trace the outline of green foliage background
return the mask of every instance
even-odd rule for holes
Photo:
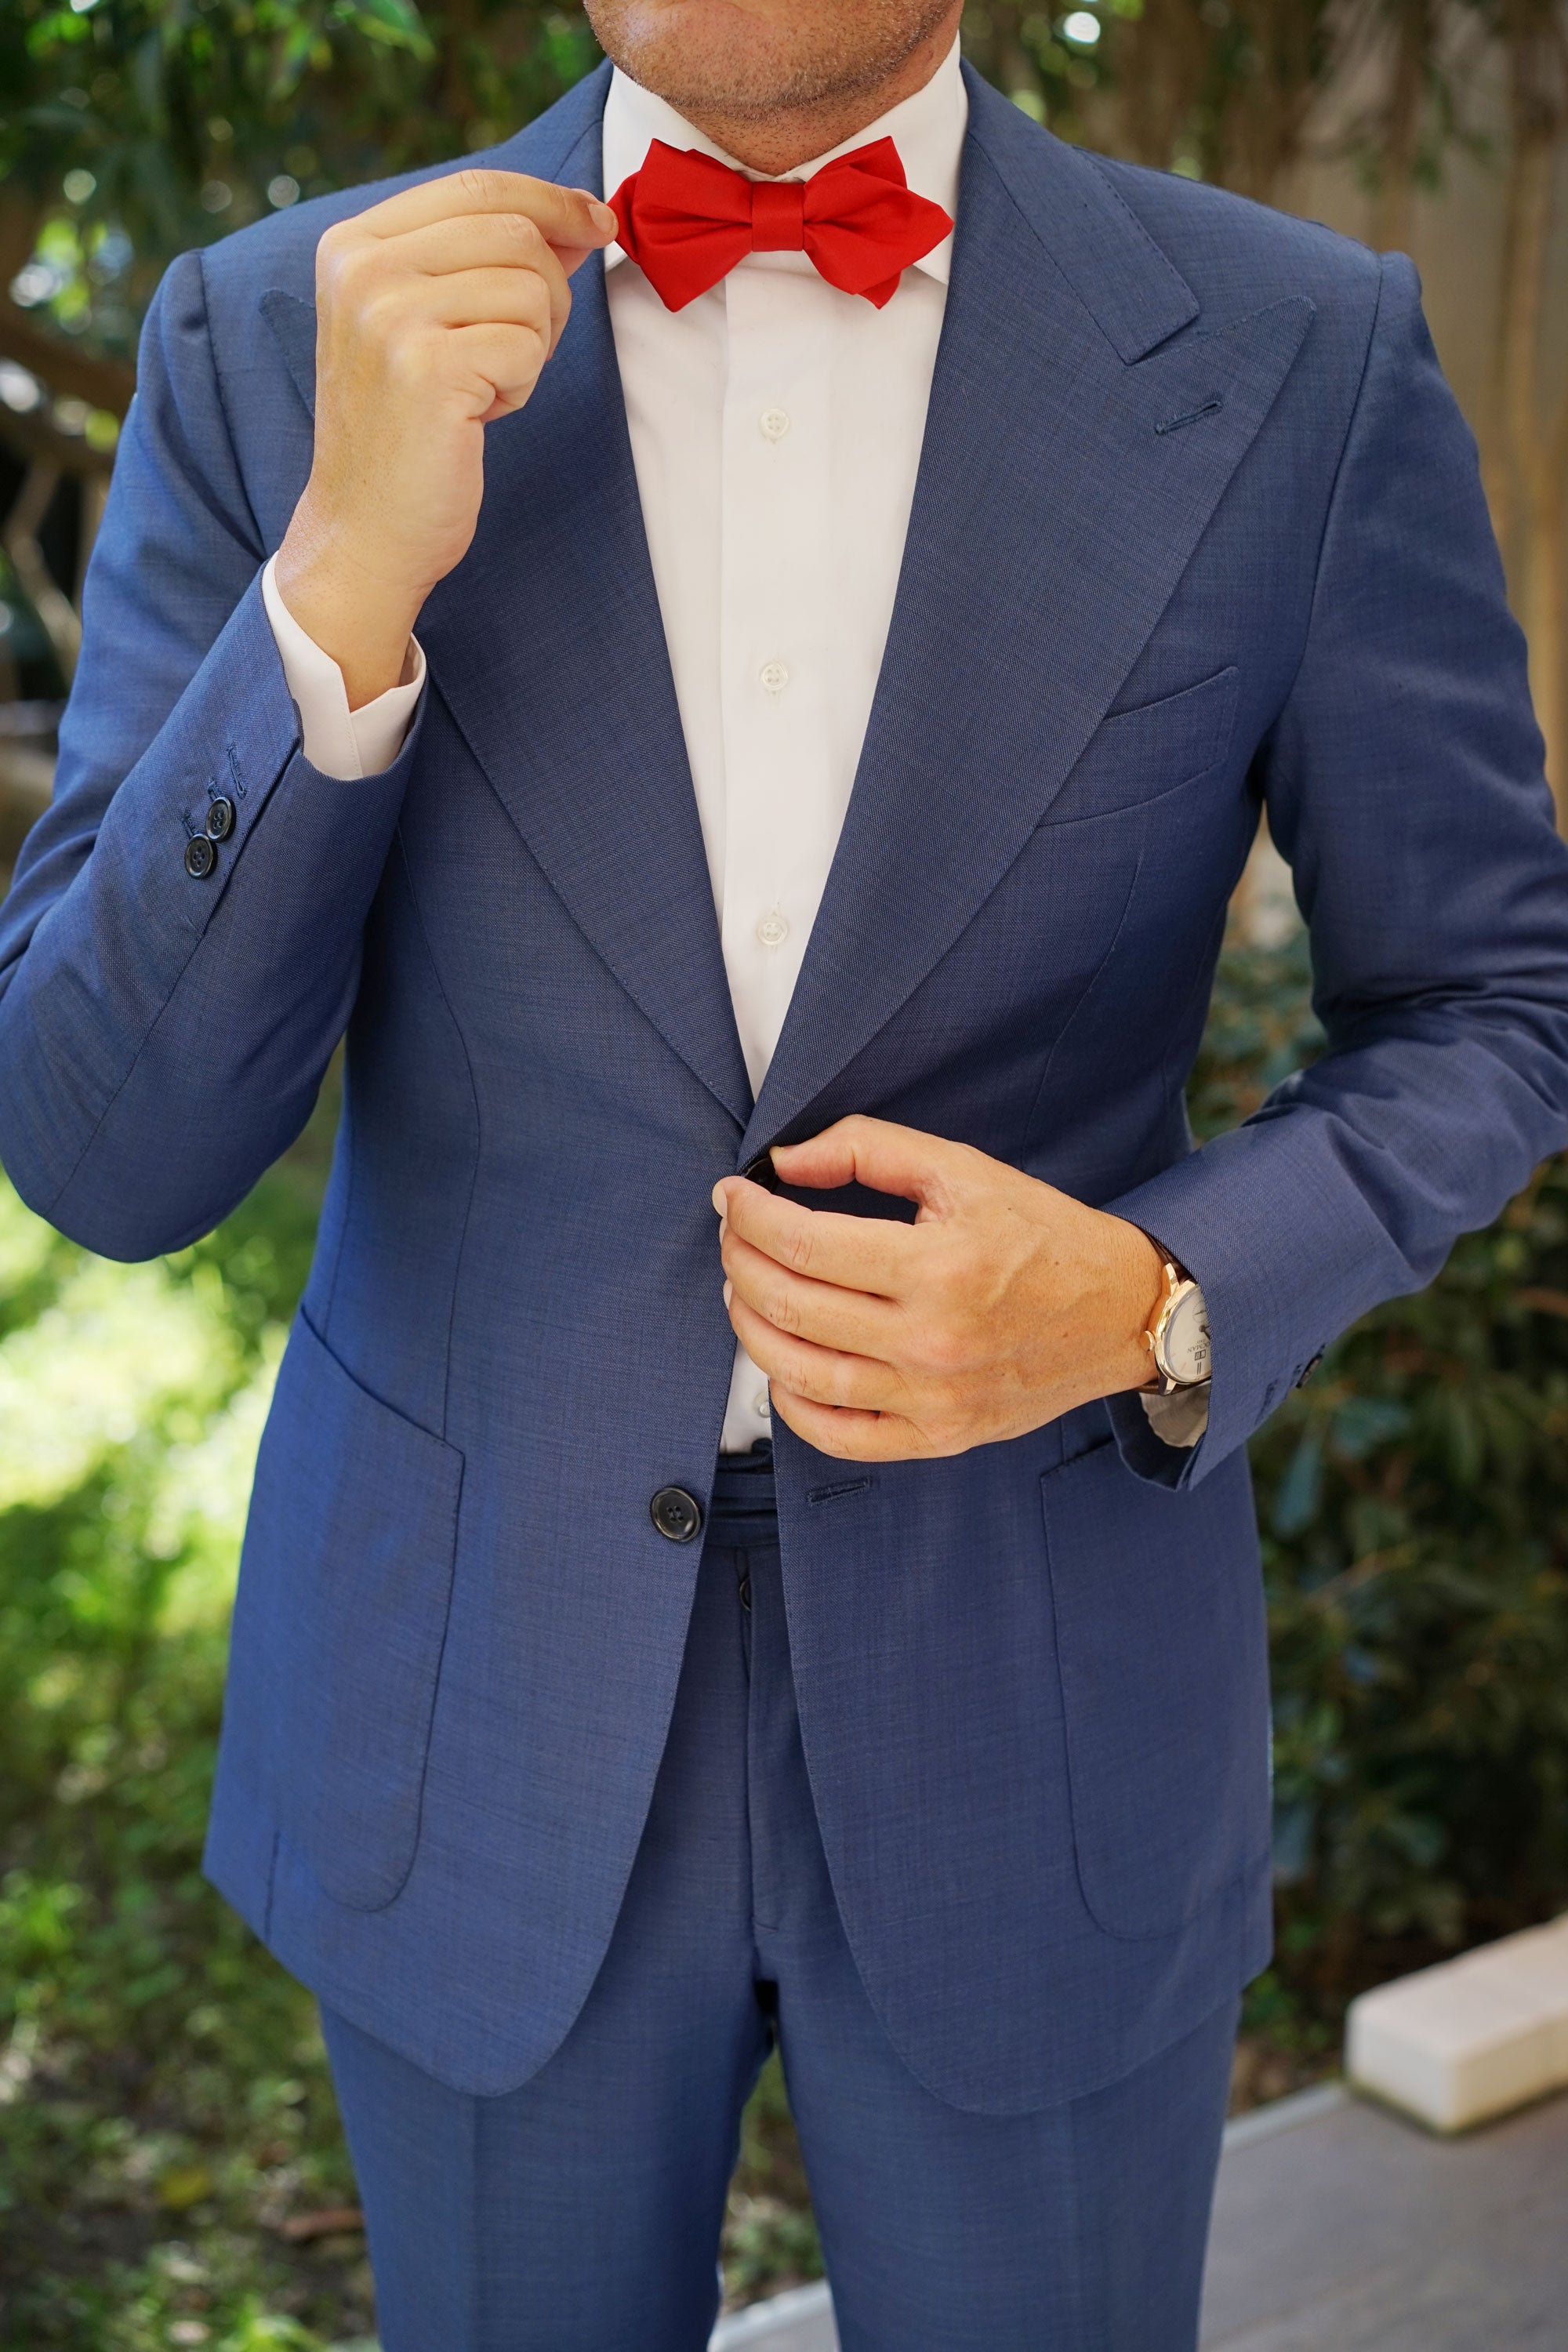
[[[513,0],[458,0],[449,10],[422,12],[408,0],[9,0],[0,15],[0,174],[18,219],[63,280],[47,299],[50,322],[103,352],[130,357],[141,310],[168,259],[296,199],[494,142],[551,103],[600,56],[580,11]]]
[[[184,2343],[229,2352],[355,2343],[374,2324],[362,2238],[319,2218],[353,2202],[311,2007],[199,1879],[198,1856],[219,1707],[227,1612],[251,1463],[288,1319],[304,1279],[335,1108],[329,1096],[302,1140],[228,1223],[198,1246],[148,1267],[110,1265],[59,1239],[0,1188],[0,2342],[47,2352],[141,2352]],[[1568,1167],[1552,1161],[1489,1232],[1466,1239],[1429,1293],[1384,1308],[1345,1338],[1255,1442],[1275,1657],[1280,1958],[1249,1997],[1249,2028],[1301,2070],[1327,2061],[1345,1997],[1376,1977],[1547,1914],[1568,1900],[1568,1496],[1561,1469],[1568,1409]],[[1201,1132],[1230,1125],[1318,1045],[1302,942],[1228,952],[1192,1098]],[[816,2271],[819,2259],[777,2074],[754,2101],[726,2241],[727,2278],[736,2301]],[[292,2242],[284,2225],[314,2215],[319,2234]]]

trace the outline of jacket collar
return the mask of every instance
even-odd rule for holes
[[[971,106],[951,287],[897,603],[862,757],[835,860],[778,1048],[754,1108],[733,1022],[703,848],[641,516],[599,258],[582,266],[568,331],[527,408],[489,428],[485,504],[470,554],[430,598],[420,624],[434,684],[552,885],[642,1012],[744,1130],[740,1160],[854,1107],[854,1059],[951,948],[1018,854],[1115,698],[1296,355],[1313,312],[1302,299],[1197,331],[1197,299],[1091,159],[1043,133],[965,68]],[[599,186],[605,67],[492,157],[508,167]],[[263,304],[303,393],[313,381],[313,311],[276,291]]]

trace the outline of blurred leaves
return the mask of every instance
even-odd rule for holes
[[[822,2276],[823,2262],[803,2162],[791,2117],[782,2068],[776,2052],[765,2065],[744,2116],[739,2163],[731,2191],[722,2250],[726,2307],[741,2307],[763,2296]]]
[[[88,0],[85,5],[10,0],[0,20],[0,279],[16,302],[104,352],[130,360],[140,314],[172,255],[310,195],[490,145],[540,111],[595,62],[599,53],[580,10],[526,0],[460,0],[422,12],[411,0]]]
[[[286,2250],[277,2230],[290,2210],[347,2203],[353,2194],[310,2001],[259,1949],[198,1875],[235,1564],[256,1444],[287,1321],[308,1265],[332,1108],[329,1103],[300,1146],[220,1233],[174,1258],[140,1268],[108,1265],[59,1240],[0,1186],[0,2342],[53,2352],[142,2352],[174,2344],[315,2347],[342,2330],[369,2334],[370,2290],[361,2239]]]

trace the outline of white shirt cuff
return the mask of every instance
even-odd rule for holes
[[[1139,1398],[1154,1434],[1168,1445],[1189,1450],[1199,1442],[1206,1431],[1209,1416],[1210,1391],[1207,1384],[1173,1390],[1169,1394],[1144,1392]]]
[[[299,709],[304,755],[321,773],[347,780],[380,774],[395,761],[411,725],[426,680],[426,658],[416,639],[411,636],[402,681],[368,704],[351,711],[341,668],[308,635],[289,613],[275,583],[275,555],[262,572],[262,595],[289,692]]]

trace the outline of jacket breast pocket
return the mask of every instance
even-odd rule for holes
[[[1173,695],[1105,718],[1046,814],[1046,824],[1063,824],[1148,803],[1210,772],[1226,754],[1234,728],[1239,681],[1239,671],[1233,666]]]
[[[362,1910],[384,1907],[401,1889],[415,1854],[435,1696],[450,1603],[463,1455],[378,1400],[350,1376],[301,1314],[295,1322],[261,1444],[236,1612],[233,1675],[258,1727],[278,1825],[331,1897]]]
[[[1269,1847],[1268,1661],[1265,1616],[1249,1475],[1243,1453],[1229,1458],[1194,1490],[1175,1493],[1135,1477],[1109,1442],[1041,1478],[1079,1880],[1086,1904],[1100,1927],[1120,1938],[1152,1937],[1176,1932],[1230,1884],[1261,1864]]]

